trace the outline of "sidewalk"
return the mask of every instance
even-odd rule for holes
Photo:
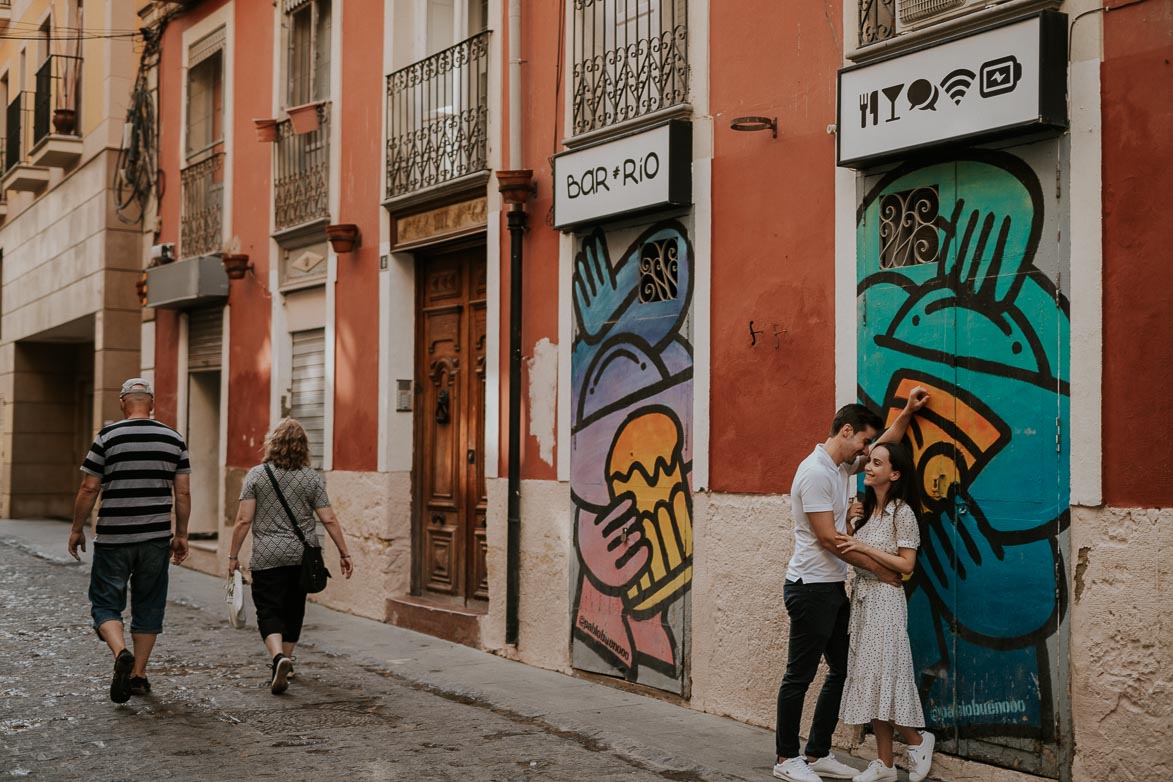
[[[306,645],[330,656],[345,656],[358,665],[450,699],[485,706],[498,713],[539,721],[550,731],[574,738],[585,745],[625,755],[670,780],[771,780],[773,736],[770,731],[558,673],[547,671],[393,626],[341,613],[310,603],[306,616],[307,629],[313,627]],[[65,548],[69,528],[65,522],[0,520],[0,541],[52,561],[72,562]],[[170,600],[224,617],[224,632],[229,633],[220,579],[180,567],[171,569]],[[862,769],[867,761],[840,754],[840,758]],[[249,628],[255,632],[253,607],[248,605]],[[90,557],[87,552],[81,567],[88,569]]]

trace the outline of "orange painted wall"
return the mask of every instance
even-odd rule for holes
[[[1173,191],[1173,147],[1168,140],[1173,133],[1173,2],[1146,2],[1104,14],[1104,59],[1101,71],[1103,131],[1104,370],[1103,379],[1103,485],[1105,502],[1116,506],[1167,507],[1173,505],[1173,453],[1157,444],[1170,416],[1169,390],[1173,377],[1168,358],[1173,339],[1173,318],[1169,317],[1168,267],[1173,245],[1173,229],[1163,195]],[[1146,446],[1142,457],[1136,446]]]
[[[334,99],[335,119],[340,125],[341,182],[338,221],[359,224],[363,244],[354,252],[338,256],[335,308],[336,341],[334,431],[334,470],[370,471],[377,469],[378,417],[378,298],[380,206],[383,177],[379,166],[383,121],[382,15],[363,4],[346,3],[342,7],[342,90]]]
[[[829,15],[821,4],[747,0],[733,13],[711,13],[710,107],[714,118],[711,385],[711,487],[721,492],[788,493],[796,466],[825,435],[834,410],[834,213],[835,137],[825,130],[835,119],[835,73],[841,62],[843,36],[838,4]],[[769,132],[734,132],[729,127],[732,118],[745,115],[778,116],[778,139],[772,139]],[[762,332],[751,347],[750,321]]]
[[[532,357],[534,345],[543,338],[558,343],[558,273],[559,233],[545,223],[552,206],[553,182],[549,157],[561,150],[563,93],[554,94],[558,80],[555,76],[561,35],[558,3],[529,3],[524,6],[522,30],[522,161],[503,161],[503,168],[532,168],[538,193],[528,204],[528,229],[524,238],[522,330],[522,479],[556,479],[556,465],[541,461],[537,439],[528,434],[528,374],[525,362]],[[500,476],[507,476],[508,446],[510,237],[504,212],[501,223],[500,434]],[[503,15],[500,21],[502,52],[503,116],[501,146],[508,154],[508,21]]]
[[[255,267],[252,274],[230,284],[230,368],[228,400],[228,466],[245,467],[258,463],[269,417],[271,354],[270,319],[271,295],[266,287],[270,268],[269,206],[271,197],[271,149],[256,141],[253,119],[272,115],[270,89],[273,77],[273,7],[268,3],[235,3],[234,93],[233,131],[236,147],[230,164],[233,178],[233,235],[239,239],[240,252],[248,254]]]

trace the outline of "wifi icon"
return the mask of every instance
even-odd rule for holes
[[[963,68],[959,68],[946,75],[940,85],[957,106],[961,101],[972,85],[977,75],[973,71]]]

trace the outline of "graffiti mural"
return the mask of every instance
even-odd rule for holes
[[[984,742],[1024,748],[1022,739],[1053,743],[1060,660],[1054,659],[1067,598],[1060,538],[1068,523],[1069,477],[1065,440],[1069,403],[1067,360],[1069,337],[1068,303],[1057,284],[1059,269],[1053,237],[1047,248],[1049,271],[1038,266],[1046,205],[1038,177],[1022,159],[1002,152],[973,151],[946,162],[904,167],[884,177],[865,198],[858,215],[860,399],[894,418],[911,388],[920,383],[930,389],[931,402],[909,431],[928,507],[916,572],[909,585],[910,632],[928,725],[950,739],[984,737]]]
[[[581,239],[573,277],[575,334],[572,351],[572,430],[570,464],[577,564],[574,582],[573,665],[678,692],[683,688],[687,597],[692,575],[691,471],[692,349],[688,337],[693,280],[692,250],[686,229],[677,221],[658,223],[633,238],[596,231]],[[609,241],[626,249],[614,254]]]

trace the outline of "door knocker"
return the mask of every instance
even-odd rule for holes
[[[446,424],[450,422],[450,395],[448,389],[443,389],[438,394],[435,412],[435,421],[439,424]]]

